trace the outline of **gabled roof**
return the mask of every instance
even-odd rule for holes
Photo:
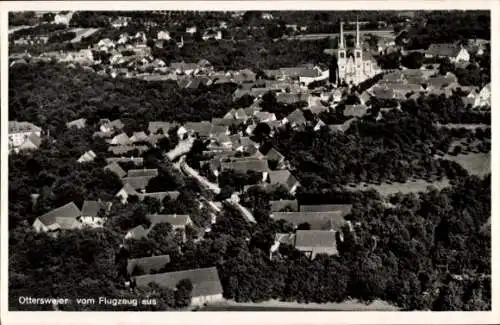
[[[303,247],[328,248],[334,248],[336,252],[336,232],[327,230],[297,230],[295,238],[295,247]]]
[[[126,145],[130,143],[130,139],[126,133],[122,132],[111,139],[110,142],[116,145]]]
[[[289,122],[291,123],[300,124],[304,124],[307,122],[303,113],[300,109],[296,109],[286,117]]]
[[[344,218],[341,212],[272,212],[272,218],[276,220],[285,220],[297,226],[303,223],[309,223],[311,227],[311,230],[328,230],[332,229],[337,231],[341,229],[345,222]]]
[[[150,180],[155,177],[147,176],[142,176],[140,177],[124,177],[122,180],[124,184],[128,183],[133,189],[145,189],[147,186]]]
[[[461,49],[462,48],[458,45],[450,43],[445,43],[447,44],[431,44],[425,53],[434,56],[439,56],[456,57],[459,53]]]
[[[264,111],[258,111],[254,112],[254,117],[259,121],[272,120],[276,120],[276,115],[273,113],[268,112]]]
[[[88,162],[92,161],[96,158],[96,154],[91,150],[90,150],[86,152],[79,157],[78,162]]]
[[[311,111],[311,113],[315,114],[316,115],[320,114],[322,112],[327,112],[329,108],[322,105],[314,105],[306,108],[307,109]]]
[[[125,183],[124,185],[117,194],[123,191],[124,191],[129,195],[139,195],[139,194],[129,183]]]
[[[211,122],[214,126],[217,125],[226,126],[237,125],[242,123],[244,122],[231,118],[212,118]]]
[[[86,119],[82,118],[67,122],[66,125],[68,128],[75,127],[78,129],[84,128],[86,125]]]
[[[288,207],[291,211],[298,211],[298,204],[297,200],[273,200],[275,201],[270,201],[270,211],[273,212],[279,212]]]
[[[170,263],[170,255],[158,255],[160,256],[155,256],[139,258],[135,259],[128,259],[127,264],[127,272],[130,276],[136,267],[138,267],[145,273],[143,274],[148,274],[153,272],[158,271],[163,268],[166,264]]]
[[[283,185],[289,189],[291,189],[294,185],[298,183],[297,179],[287,170],[275,170],[273,171],[269,171],[269,179],[271,184],[276,185],[278,184]]]
[[[82,216],[86,216],[97,217],[99,213],[103,207],[102,203],[98,201],[89,201],[85,200],[82,207],[81,214]]]
[[[9,121],[8,129],[8,133],[18,133],[37,132],[41,132],[41,128],[33,124],[34,123],[27,122]]]
[[[68,229],[63,226],[72,225],[75,220],[82,214],[74,202],[70,202],[70,203],[50,211],[39,217],[38,220],[46,226],[50,226],[56,224],[60,226],[59,228]],[[63,219],[73,219],[68,222]]]
[[[285,159],[286,158],[273,147],[268,151],[264,157],[269,160],[273,160],[280,161]]]
[[[224,134],[228,132],[229,131],[229,127],[226,125],[211,125],[210,133],[216,135]]]
[[[352,204],[324,204],[320,205],[301,205],[300,208],[300,212],[335,212],[335,213],[339,212],[344,216],[348,215],[351,212],[352,208]]]
[[[212,125],[210,122],[206,121],[201,121],[203,122],[187,122],[183,125],[186,130],[195,132],[199,134],[199,136],[206,137],[210,135],[212,129]]]
[[[114,128],[114,129],[118,130],[122,130],[124,127],[125,126],[120,119],[117,119],[108,123],[108,127]]]
[[[178,191],[167,191],[163,192],[155,192],[149,193],[139,194],[139,197],[143,199],[147,197],[153,198],[158,200],[161,201],[167,197],[168,197],[172,200],[177,200],[177,199],[180,194],[180,192]]]
[[[141,157],[109,157],[105,159],[108,164],[115,162],[117,163],[122,162],[124,163],[131,162],[138,166],[144,165],[143,164],[143,158]]]
[[[176,126],[175,124],[170,122],[157,121],[153,121],[148,123],[148,130],[151,134],[155,134],[161,129],[162,129],[164,134],[167,134],[170,129]]]
[[[158,176],[158,169],[130,169],[129,171],[128,169],[127,177],[154,177]]]
[[[193,286],[192,293],[192,297],[198,297],[216,295],[221,295],[223,291],[220,281],[217,269],[216,267],[211,267],[207,268],[204,268],[181,271],[139,276],[135,277],[137,287],[142,288],[147,288],[150,283],[157,283],[160,287],[165,288],[175,289],[177,284],[184,279],[189,279]]]
[[[248,171],[261,172],[265,172],[269,171],[268,160],[248,159],[236,161],[226,162],[221,162],[222,170],[233,170],[245,173]]]
[[[146,132],[140,131],[142,132],[134,132],[132,136],[131,138],[130,136],[130,141],[135,142],[146,141],[148,137],[145,133]]]
[[[148,230],[146,229],[141,225],[138,226],[128,231],[128,234],[130,234],[130,238],[133,239],[140,239],[148,236]]]
[[[126,174],[126,172],[115,162],[113,162],[104,167],[104,170],[109,170],[109,171],[114,173],[120,178],[124,177]]]
[[[147,219],[151,222],[152,226],[152,227],[156,224],[164,223],[168,223],[175,227],[176,226],[186,226],[189,222],[190,224],[190,219],[189,215],[167,214],[151,214],[146,216]]]
[[[110,146],[108,149],[109,152],[110,150],[113,154],[117,155],[126,153],[131,151],[138,150],[140,154],[148,149],[148,147],[144,145],[135,145],[131,146],[127,145],[121,145],[119,146]]]
[[[27,140],[27,141],[31,142],[34,146],[38,148],[40,145],[42,141],[41,137],[36,134],[37,133],[34,133],[30,134]]]
[[[276,99],[278,103],[287,104],[292,104],[297,103],[303,101],[303,102],[307,102],[308,96],[307,94],[301,93],[281,93],[277,94]]]

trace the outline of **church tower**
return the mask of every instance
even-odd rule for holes
[[[355,82],[358,83],[362,80],[363,70],[364,66],[363,62],[363,58],[362,47],[360,39],[359,22],[357,18],[356,23],[356,40],[354,52],[355,74]]]
[[[342,21],[341,20],[340,29],[339,43],[338,50],[338,58],[337,62],[339,78],[341,80],[345,80],[347,61],[347,56],[344,37],[343,28],[344,22]]]

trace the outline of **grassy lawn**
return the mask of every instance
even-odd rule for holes
[[[468,171],[470,175],[484,176],[491,173],[491,153],[469,153],[467,154],[461,154],[454,156],[450,155],[446,155],[442,158],[457,162],[459,164]]]

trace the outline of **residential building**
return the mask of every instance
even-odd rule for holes
[[[70,202],[70,203],[50,211],[36,219],[33,224],[35,231],[40,232],[56,232],[61,230],[65,230],[80,229],[83,225],[77,220],[81,216],[81,212],[78,208],[74,202]]]
[[[288,190],[291,194],[295,194],[296,191],[300,184],[296,178],[289,171],[285,169],[286,170],[273,170],[268,172],[269,176],[269,181],[271,185],[281,185],[288,189]]]
[[[441,58],[445,57],[449,58],[451,62],[464,62],[462,61],[468,62],[470,59],[470,55],[467,49],[457,44],[452,44],[449,43],[445,44],[431,44],[427,50],[425,54],[426,57],[434,57]]]
[[[149,290],[149,283],[154,283],[163,288],[168,288],[175,291],[177,285],[181,280],[186,279],[190,280],[193,285],[191,303],[192,306],[200,306],[207,303],[223,300],[223,291],[216,266],[215,267],[204,268],[173,272],[145,275],[134,277],[135,282],[137,287],[144,290]]]
[[[273,212],[270,217],[276,220],[285,220],[292,224],[296,227],[302,224],[307,223],[309,224],[311,230],[331,230],[340,231],[342,227],[346,222],[342,213],[343,212],[335,211],[333,212]]]
[[[91,149],[80,156],[77,161],[79,162],[77,163],[83,163],[92,162],[96,157],[96,155]]]
[[[331,230],[297,230],[295,236],[295,248],[300,251],[303,252],[313,260],[317,254],[337,255],[338,253],[337,249],[336,232]]]
[[[74,127],[78,129],[80,129],[85,128],[86,124],[86,119],[82,118],[79,119],[75,120],[74,120],[70,122],[66,123],[67,128],[71,128]]]
[[[157,35],[157,39],[160,40],[167,40],[167,41],[171,39],[170,34],[168,31],[159,31]]]
[[[295,212],[299,211],[298,205],[298,201],[296,200],[273,200],[275,201],[270,201],[270,211],[273,212],[282,212],[286,211]]]
[[[41,143],[41,128],[29,122],[25,122],[9,121],[8,132],[9,133],[8,144],[9,152],[16,152],[28,150],[37,150]]]
[[[351,213],[352,208],[352,204],[322,204],[320,205],[301,205],[299,211],[302,212],[332,212],[339,213],[344,217],[349,214]]]
[[[473,107],[478,107],[491,106],[491,83],[490,83],[484,87],[483,88],[476,97],[474,103]]]
[[[91,226],[92,227],[102,227],[106,220],[105,213],[110,209],[110,204],[105,203],[100,201],[89,201],[85,200],[82,206],[81,213],[79,220],[82,224]]]
[[[104,167],[104,170],[108,170],[113,173],[117,175],[120,178],[125,177],[127,173],[123,170],[117,162],[112,162],[110,163]]]
[[[74,13],[72,12],[60,12],[54,16],[54,24],[63,24],[67,26],[69,26],[71,19]]]

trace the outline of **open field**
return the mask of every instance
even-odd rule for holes
[[[291,36],[284,38],[288,40],[317,40],[327,38],[331,38],[338,37],[340,33],[323,33],[319,34],[307,34]],[[364,30],[366,31],[360,30],[361,37],[367,34],[372,34],[385,39],[394,39],[396,36],[392,30]],[[348,35],[350,34],[355,35],[355,30],[347,30],[349,31],[344,31],[344,35]]]
[[[380,300],[376,300],[369,304],[367,304],[351,300],[340,303],[328,303],[324,304],[312,303],[283,302],[276,300],[271,300],[265,302],[255,303],[251,302],[247,303],[239,303],[232,301],[227,301],[206,306],[200,309],[202,311],[397,311],[398,308]]]
[[[470,175],[484,176],[491,173],[491,153],[470,153],[466,154],[460,154],[456,156],[446,155],[442,158],[457,162],[459,164],[468,171]]]
[[[380,184],[380,185],[360,183],[355,186],[346,186],[345,189],[354,191],[357,190],[361,190],[365,191],[370,189],[374,189],[378,192],[383,196],[387,196],[392,195],[398,193],[407,194],[412,193],[422,192],[426,191],[429,186],[435,187],[439,190],[451,185],[450,184],[448,179],[444,179],[440,181],[429,182],[423,179],[419,179],[414,181],[409,181],[405,183],[399,183],[395,182],[391,184],[385,183]]]

